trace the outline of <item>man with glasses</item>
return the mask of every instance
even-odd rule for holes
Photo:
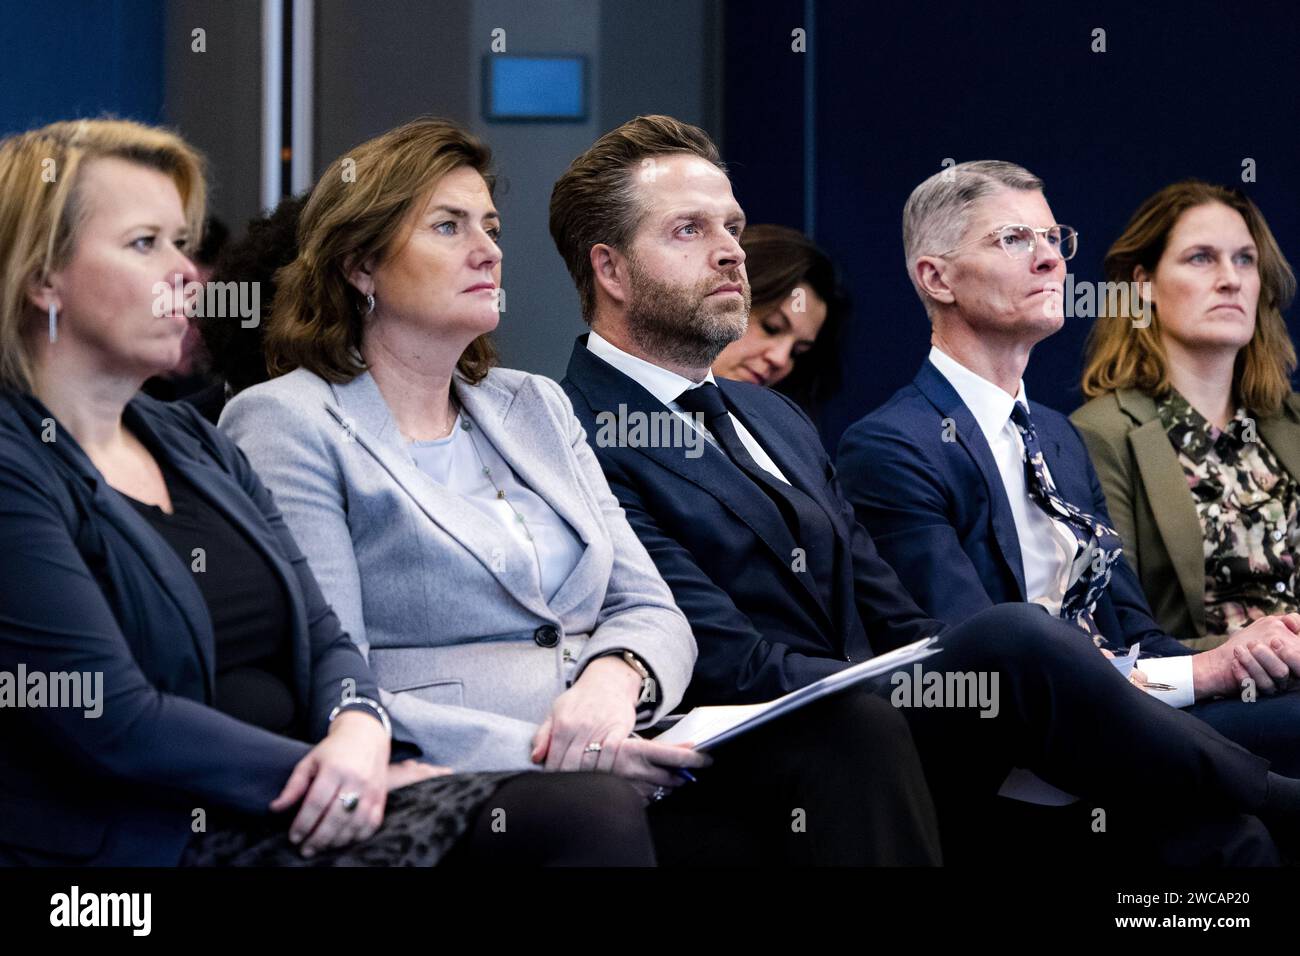
[[[953,625],[997,604],[1029,601],[1077,627],[1078,638],[1113,659],[1141,690],[1173,707],[1184,709],[1270,761],[1278,773],[1295,775],[1300,769],[1300,693],[1264,697],[1247,674],[1265,672],[1281,687],[1300,670],[1300,614],[1266,618],[1238,631],[1222,646],[1196,655],[1157,626],[1108,516],[1103,494],[1081,437],[1062,414],[1027,400],[1022,377],[1033,346],[1061,328],[1064,266],[1078,248],[1075,230],[1056,223],[1036,176],[1008,162],[963,163],[929,178],[914,191],[904,210],[904,246],[909,275],[932,321],[932,348],[914,381],[844,433],[837,456],[841,479],[859,519],[922,609]]]
[[[563,385],[615,497],[690,622],[700,650],[686,706],[766,701],[897,645],[938,633],[939,655],[874,689],[906,717],[939,813],[946,860],[979,864],[1034,843],[1021,832],[1009,832],[990,817],[994,796],[1012,768],[1020,765],[1084,798],[1090,816],[1064,844],[1049,848],[1057,858],[1093,854],[1152,862],[1252,864],[1271,861],[1276,850],[1254,813],[1294,818],[1300,810],[1300,782],[1269,773],[1266,762],[1186,715],[1134,690],[1074,627],[1025,603],[992,607],[957,626],[945,626],[919,610],[854,516],[813,426],[793,402],[768,388],[712,377],[711,362],[746,328],[750,294],[740,237],[745,221],[715,147],[703,131],[667,117],[642,116],[603,136],[562,175],[552,192],[550,230],[579,290],[589,331],[577,341]],[[613,418],[673,416],[699,432],[700,442],[672,444],[619,439],[608,425]],[[996,707],[983,708],[935,686],[937,681],[952,691],[982,679],[995,686]],[[740,797],[743,806],[786,807],[785,826],[794,810],[777,785]],[[672,812],[674,800],[717,800],[703,774],[695,789],[674,794],[654,812]],[[793,746],[807,748],[814,733],[803,728]],[[770,749],[758,758],[778,762],[783,755]],[[886,778],[898,769],[881,761]]]

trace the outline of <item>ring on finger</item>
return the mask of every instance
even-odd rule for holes
[[[360,802],[360,796],[355,792],[349,792],[340,794],[338,798],[345,812],[350,814],[355,812]]]
[[[667,796],[668,792],[667,788],[659,784],[655,789],[650,798],[652,802],[658,802],[663,800]]]

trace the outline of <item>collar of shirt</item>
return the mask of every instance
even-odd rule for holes
[[[1023,381],[1016,398],[964,367],[938,348],[932,347],[930,360],[951,385],[974,416],[988,444],[1008,499],[1021,553],[1023,578],[1027,600],[1043,604],[1054,616],[1059,615],[1062,602],[1070,583],[1083,569],[1079,561],[1088,554],[1079,549],[1073,531],[1052,517],[1029,498],[1025,474],[1023,442],[1009,415],[1016,400],[1025,402]]]
[[[1245,408],[1239,406],[1224,430],[1220,430],[1206,419],[1172,386],[1169,394],[1157,402],[1157,411],[1168,436],[1175,449],[1198,465],[1215,452],[1220,458],[1232,461],[1245,442],[1243,432],[1249,419]]]
[[[598,333],[591,331],[588,337],[587,348],[594,354],[631,378],[646,389],[658,400],[666,405],[672,405],[683,391],[707,382],[716,384],[711,369],[702,382],[696,383],[678,374],[625,352],[602,338]]]
[[[627,353],[613,345],[593,331],[589,334],[587,347],[594,354],[628,376],[648,390],[652,395],[699,432],[713,445],[718,446],[716,438],[703,424],[701,417],[687,414],[675,401],[684,391],[707,382],[716,383],[710,369],[701,383],[695,383],[682,376]],[[735,416],[728,415],[741,442],[760,467],[784,483],[790,484],[789,479],[757,440]]]
[[[1023,380],[1019,383],[1018,393],[1014,398],[1000,388],[959,363],[936,346],[932,346],[928,359],[949,382],[972,414],[988,442],[992,444],[993,440],[1008,424],[1014,403],[1018,400],[1028,412],[1029,407]]]

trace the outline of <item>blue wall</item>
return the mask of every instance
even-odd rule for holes
[[[0,136],[61,119],[96,116],[104,112],[148,122],[159,122],[163,100],[163,0],[56,0],[47,4],[30,0],[0,0]]]
[[[775,221],[802,227],[804,174],[814,177],[816,239],[839,261],[856,305],[844,355],[845,388],[823,417],[823,435],[832,449],[844,428],[912,378],[927,349],[929,324],[907,278],[901,247],[901,210],[910,191],[950,156],[958,161],[993,158],[1018,162],[1042,177],[1056,218],[1080,230],[1080,252],[1070,266],[1077,280],[1100,280],[1103,253],[1143,198],[1169,182],[1193,176],[1244,188],[1261,207],[1292,264],[1300,262],[1300,58],[1300,15],[1292,5],[1149,3],[1138,9],[1104,3],[1087,12],[1058,4],[848,4],[817,0],[808,44],[815,63],[815,163],[809,171],[802,162],[804,82],[790,51],[790,29],[805,22],[803,2],[729,2],[725,35],[729,81],[726,90],[726,153],[733,164],[738,197],[752,222]],[[1075,319],[1036,349],[1025,383],[1033,398],[1069,412],[1080,403],[1081,350],[1090,319]],[[1106,29],[1107,52],[1091,53],[1091,33],[1097,26]],[[1257,182],[1240,182],[1244,157],[1257,160]],[[1300,334],[1292,309],[1292,334]]]

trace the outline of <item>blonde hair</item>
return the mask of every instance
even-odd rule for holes
[[[431,194],[444,175],[463,167],[473,168],[493,191],[490,150],[481,140],[451,121],[425,116],[369,140],[335,160],[321,176],[302,212],[298,228],[299,250],[296,259],[276,273],[276,290],[265,337],[266,368],[274,378],[302,366],[330,382],[346,383],[367,369],[360,355],[364,322],[364,297],[348,278],[351,267],[374,256],[381,261],[394,251],[413,208]],[[457,370],[471,385],[482,381],[496,361],[496,353],[487,334],[474,339],[457,361]]]
[[[201,237],[206,198],[203,157],[172,131],[131,121],[106,118],[57,122],[0,140],[0,387],[29,393],[33,386],[32,358],[24,338],[24,326],[32,311],[28,296],[30,284],[65,266],[74,254],[78,231],[87,214],[87,203],[81,189],[85,164],[101,158],[117,158],[168,173],[180,194],[190,234],[196,246]]]
[[[1234,371],[1235,398],[1256,414],[1267,416],[1277,413],[1292,390],[1289,378],[1296,367],[1296,353],[1282,314],[1296,292],[1295,276],[1258,207],[1241,191],[1190,179],[1164,187],[1141,204],[1119,238],[1111,246],[1104,260],[1105,279],[1114,283],[1130,283],[1139,264],[1152,276],[1179,218],[1191,208],[1218,202],[1240,213],[1258,250],[1260,289],[1254,333],[1250,341],[1238,354]],[[1170,392],[1167,360],[1161,340],[1158,310],[1150,302],[1150,323],[1135,322],[1138,303],[1125,303],[1131,297],[1121,296],[1117,304],[1119,314],[1104,314],[1094,323],[1086,342],[1082,390],[1090,398],[1124,388],[1137,389],[1159,399]]]

